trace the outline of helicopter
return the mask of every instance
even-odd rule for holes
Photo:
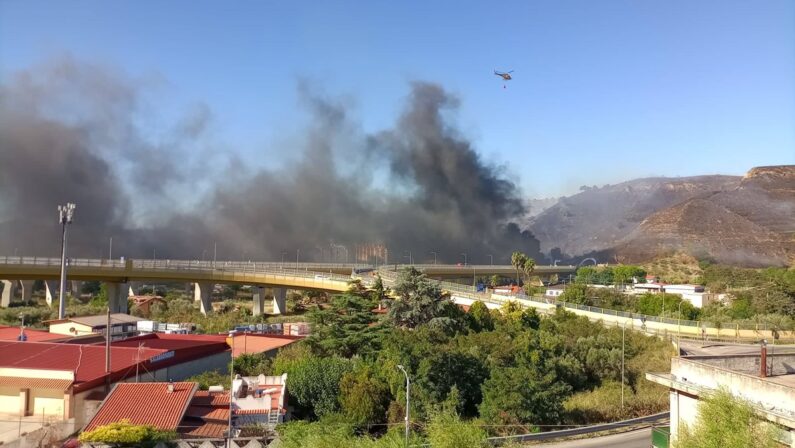
[[[513,70],[506,72],[499,72],[495,70],[494,73],[496,75],[501,77],[504,81],[508,81],[512,79],[512,76],[510,75],[513,71]]]
[[[494,70],[494,74],[501,77],[503,81],[508,81],[512,80],[512,78],[511,74],[513,70],[506,72],[500,72],[496,70]],[[506,85],[503,85],[503,88],[506,88]]]

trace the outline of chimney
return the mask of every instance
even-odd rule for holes
[[[173,393],[174,391],[174,384],[173,382],[169,382],[167,385],[167,393]]]
[[[761,346],[760,372],[760,377],[765,378],[767,377],[767,353],[766,340],[763,340]]]

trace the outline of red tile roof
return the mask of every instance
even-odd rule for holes
[[[217,421],[224,422],[228,421],[229,415],[229,410],[228,406],[198,406],[191,404],[186,412],[185,416],[203,420],[206,421]]]
[[[268,352],[285,346],[293,343],[303,338],[303,336],[281,335],[267,335],[259,334],[239,333],[234,335],[234,356],[239,356],[242,354],[256,354]]]
[[[96,345],[64,344],[41,342],[6,342],[0,342],[0,367],[6,367],[51,370],[65,370],[75,372],[74,392],[92,388],[103,383],[105,376],[105,347]],[[158,367],[165,364],[165,362],[153,364],[146,361],[155,356],[167,351],[143,348],[111,347],[111,376],[114,381],[134,375],[136,363],[142,362],[151,371],[151,364]]]
[[[0,386],[11,387],[45,389],[64,391],[68,390],[72,384],[72,380],[62,379],[38,378],[20,377],[0,376]]]
[[[198,384],[191,382],[174,383],[174,392],[168,393],[168,383],[118,383],[111,392],[83,431],[90,431],[99,426],[117,422],[123,419],[129,419],[131,423],[140,425],[144,424],[151,425],[164,430],[176,430],[180,423]]]
[[[50,341],[66,339],[69,337],[68,336],[50,333],[44,330],[38,330],[29,328],[25,328],[24,332],[27,337],[28,342]],[[0,341],[16,341],[20,333],[20,328],[16,327],[0,325]]]
[[[191,421],[182,421],[178,430],[185,438],[211,438],[218,439],[223,437],[228,428],[227,424],[213,422]]]
[[[214,406],[229,406],[229,392],[212,392],[198,390],[194,395],[194,398],[191,405]]]

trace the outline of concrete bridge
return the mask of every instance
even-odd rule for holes
[[[150,281],[166,281],[189,282],[194,284],[194,298],[199,304],[203,314],[211,311],[211,294],[213,286],[218,283],[251,285],[254,289],[254,315],[262,313],[266,292],[273,297],[273,308],[275,313],[285,312],[286,289],[298,289],[337,292],[346,291],[354,265],[338,266],[338,270],[347,269],[347,276],[334,273],[334,268],[327,271],[312,271],[308,268],[319,269],[330,267],[307,264],[299,265],[299,269],[278,263],[230,262],[207,262],[180,260],[139,260],[69,259],[67,275],[69,281],[101,281],[106,284],[111,312],[127,312],[127,300],[132,284]],[[58,294],[57,280],[60,276],[60,259],[32,257],[0,257],[0,279],[4,279],[0,307],[7,307],[13,299],[17,283],[21,284],[23,301],[31,299],[34,280],[44,280],[48,305]]]

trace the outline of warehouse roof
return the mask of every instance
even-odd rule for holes
[[[24,333],[28,341],[34,342],[39,341],[50,341],[67,339],[68,337],[64,335],[50,333],[45,330],[38,330],[29,328],[25,328]],[[20,327],[14,326],[8,326],[0,325],[0,341],[16,341],[20,334]]]
[[[56,324],[66,322],[72,322],[94,328],[102,328],[106,326],[107,322],[107,315],[95,315],[91,316],[70,317],[63,319],[59,319],[47,321],[45,323]],[[145,320],[137,317],[122,313],[113,313],[111,316],[111,324],[125,324],[134,323]]]

